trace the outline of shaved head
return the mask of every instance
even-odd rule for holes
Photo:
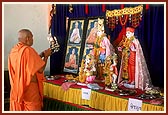
[[[33,44],[33,36],[31,31],[27,29],[21,29],[20,31],[19,29],[18,36],[18,41],[30,46]]]

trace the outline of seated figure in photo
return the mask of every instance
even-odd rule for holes
[[[93,44],[95,41],[97,36],[98,26],[98,22],[94,22],[94,27],[92,28],[91,29],[89,34],[86,40],[86,43],[91,44]]]
[[[69,59],[68,62],[65,63],[65,67],[68,68],[78,69],[77,68],[78,66],[76,62],[76,58],[77,58],[75,53],[75,49],[72,49],[72,53],[69,55]]]
[[[80,33],[78,25],[79,25],[77,21],[75,23],[75,28],[74,28],[70,37],[70,42],[75,43],[80,43],[81,40]]]

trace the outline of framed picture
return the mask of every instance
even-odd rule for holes
[[[68,29],[67,38],[67,42],[66,40],[67,45],[66,49],[65,60],[64,67],[63,71],[66,72],[76,74],[78,74],[78,70],[80,63],[81,55],[80,55],[81,53],[81,49],[83,49],[84,36],[83,36],[85,25],[85,19],[81,19],[82,18],[78,19],[69,19]]]
[[[80,47],[74,46],[69,45],[68,47],[67,45],[67,49],[65,57],[64,72],[72,73],[77,74],[78,70],[79,61],[79,57]]]
[[[84,29],[84,24],[85,20],[81,19],[74,19],[76,20],[71,20],[69,21],[69,25],[68,40],[68,44],[71,44],[80,46],[82,42],[83,33]]]
[[[88,54],[88,50],[89,50],[90,54],[94,47],[94,42],[96,41],[98,28],[98,18],[100,18],[103,22],[104,20],[104,18],[102,17],[94,17],[92,18],[88,18],[87,23],[88,21],[86,28],[87,28],[86,33],[85,45],[84,50],[83,58],[85,58],[86,54]]]

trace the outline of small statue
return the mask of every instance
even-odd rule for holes
[[[89,82],[93,82],[96,76],[94,74],[95,70],[96,72],[95,61],[93,55],[89,54],[86,56],[84,67],[84,71],[86,76],[86,82],[88,83]]]
[[[108,87],[112,86],[110,87],[115,90],[117,87],[116,80],[118,75],[117,66],[116,68],[117,64],[117,54],[113,53],[113,54],[108,56],[105,61],[104,71],[105,83],[106,86]]]
[[[116,53],[113,53],[112,60],[113,62],[111,66],[110,65],[110,70],[113,71],[112,77],[113,79],[113,84],[116,84],[117,80],[116,82],[118,74],[117,65],[117,59],[118,57]]]
[[[97,73],[98,79],[102,79],[103,78],[104,80],[103,75],[104,72],[103,68],[105,65],[105,61],[107,57],[114,53],[114,49],[112,44],[111,44],[109,39],[107,38],[104,28],[104,20],[99,18],[98,19],[98,27],[97,36],[96,40],[94,44],[94,54],[95,58],[97,61]]]

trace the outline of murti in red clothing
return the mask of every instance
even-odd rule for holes
[[[138,40],[138,39],[135,38],[134,33],[135,29],[130,27],[127,27],[126,30],[126,38],[121,41],[118,48],[119,51],[122,51],[122,55],[121,60],[120,70],[118,78],[118,83],[119,83],[123,80],[127,80],[129,85],[130,84],[135,85],[135,88],[141,89],[143,90],[148,87],[151,83],[150,76],[146,63],[141,46]]]

